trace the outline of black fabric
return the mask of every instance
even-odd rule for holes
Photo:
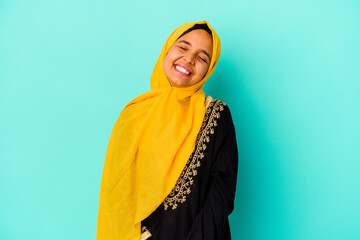
[[[142,221],[142,226],[146,226],[152,234],[151,240],[200,240],[204,239],[209,240],[226,240],[231,239],[228,216],[233,210],[236,184],[238,161],[238,154],[234,127],[229,108],[223,103],[217,100],[213,100],[207,110],[202,127],[199,133],[195,149],[188,162],[173,191],[157,209],[152,214]]]

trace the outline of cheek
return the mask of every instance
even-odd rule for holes
[[[163,65],[163,70],[166,76],[169,77],[171,72],[171,68],[173,67],[173,62],[174,62],[173,58],[173,54],[169,51],[164,60]]]
[[[203,76],[206,74],[206,73],[208,69],[208,68],[207,64],[201,64],[200,66],[199,64],[198,70],[202,77]]]
[[[167,57],[166,57],[163,63],[163,69],[166,74],[167,74],[170,69],[172,66],[172,61]]]
[[[170,66],[172,66],[173,58],[173,53],[169,51],[164,60],[164,61],[163,65],[167,67]]]

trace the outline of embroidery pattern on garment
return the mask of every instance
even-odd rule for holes
[[[179,203],[184,203],[186,200],[186,196],[191,193],[191,187],[194,183],[194,178],[197,174],[197,168],[201,166],[201,161],[205,156],[204,151],[205,151],[210,140],[210,135],[215,134],[215,127],[217,126],[217,122],[220,117],[220,112],[224,110],[225,103],[214,99],[212,99],[208,107],[207,107],[203,122],[196,140],[195,150],[193,152],[190,156],[187,162],[185,167],[171,192],[165,199],[163,202],[164,210],[166,210],[170,207],[174,210],[177,208]]]
[[[142,233],[140,239],[141,240],[145,240],[151,237],[152,235],[149,230],[148,230],[146,226],[143,226],[141,232]]]

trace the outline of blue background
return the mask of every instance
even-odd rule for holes
[[[239,170],[235,209],[230,217],[233,240],[360,240],[360,15],[360,2],[356,0],[276,0],[186,1],[44,0],[0,0],[0,240],[33,240],[86,240],[95,238],[100,183],[107,144],[114,123],[125,104],[138,95],[149,90],[150,75],[166,38],[177,27],[186,22],[208,20],[221,37],[222,51],[218,67],[204,89],[206,93],[227,103],[231,109],[236,129],[239,152]]]

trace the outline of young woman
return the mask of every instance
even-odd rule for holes
[[[220,56],[220,39],[208,22],[203,21],[184,24],[177,28],[169,37],[163,47],[151,77],[151,91],[139,96],[126,105],[115,124],[110,139],[105,160],[101,185],[96,240],[128,240],[151,239],[155,240],[212,239],[231,239],[228,216],[233,211],[236,183],[238,158],[234,127],[229,109],[225,103],[205,96],[202,88],[213,72]]]

